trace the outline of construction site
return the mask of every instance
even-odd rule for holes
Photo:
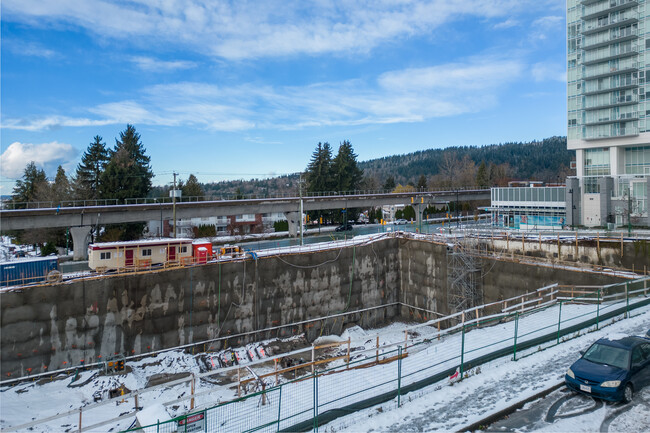
[[[108,375],[119,365],[127,370],[171,351],[195,357],[203,372],[222,373],[219,383],[230,382],[237,398],[263,390],[267,383],[258,378],[264,374],[279,382],[339,365],[348,365],[363,351],[373,351],[376,366],[401,359],[401,350],[422,343],[417,337],[439,335],[472,324],[481,324],[492,317],[556,303],[562,299],[589,298],[583,303],[600,305],[608,295],[630,298],[628,284],[635,282],[635,293],[646,299],[650,242],[642,238],[629,239],[620,234],[532,234],[474,231],[429,235],[400,232],[358,236],[350,240],[266,250],[236,258],[167,269],[139,270],[115,274],[94,274],[47,284],[5,289],[0,293],[2,313],[2,386],[9,387],[36,380],[50,380],[98,371]],[[384,348],[379,338],[359,346],[344,337],[323,343],[322,337],[344,336],[354,329],[376,329],[395,323],[425,326],[417,331],[400,330],[405,344],[397,353]],[[147,378],[141,387],[170,386],[190,379],[158,372],[158,379]],[[264,364],[263,373],[243,366],[254,363]],[[193,397],[190,404],[177,408],[177,413],[196,408]],[[129,396],[140,391],[129,387]],[[136,397],[135,413],[140,409]]]

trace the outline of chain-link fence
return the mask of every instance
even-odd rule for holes
[[[168,421],[127,430],[153,432],[310,431],[338,417],[385,402],[398,406],[402,404],[404,394],[451,377],[465,378],[475,367],[501,357],[510,356],[513,361],[578,335],[586,329],[595,329],[634,314],[636,309],[650,304],[650,277],[596,288],[557,287],[540,298],[525,300],[487,316],[464,322],[462,314],[460,323],[443,330],[433,328],[428,324],[412,326],[407,332],[416,337],[405,343],[381,346],[356,352],[350,359],[340,360],[335,365],[266,389],[237,399],[208,408],[204,408]],[[426,326],[430,329],[417,339],[418,329]]]

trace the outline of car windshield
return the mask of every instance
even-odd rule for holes
[[[582,358],[595,363],[613,366],[623,369],[627,369],[629,364],[630,355],[630,351],[625,349],[596,343],[590,347]]]

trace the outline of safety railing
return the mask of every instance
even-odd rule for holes
[[[143,198],[107,199],[77,200],[49,201],[17,202],[6,200],[1,202],[1,208],[5,210],[58,208],[71,207],[104,206],[146,204],[170,204],[174,202],[173,197],[141,197]],[[228,193],[200,196],[182,196],[176,198],[175,203],[185,203],[209,201],[246,200],[280,199],[289,198],[296,199],[300,197],[297,191],[270,194],[262,193],[242,194]],[[302,197],[320,197],[387,194],[393,194],[395,190],[379,189],[371,190],[326,191],[318,192],[305,192]],[[475,186],[464,186],[451,188],[414,188],[410,190],[400,191],[400,193],[407,193],[421,194],[446,192],[450,193],[470,191],[488,191],[488,189]]]
[[[306,431],[328,422],[341,415],[392,400],[395,405],[401,405],[402,396],[454,375],[460,378],[473,374],[477,366],[506,355],[514,361],[544,348],[558,344],[590,328],[595,329],[634,313],[636,309],[650,304],[650,277],[637,280],[605,286],[561,286],[554,284],[528,293],[408,327],[404,329],[405,339],[400,343],[382,344],[379,339],[361,349],[350,348],[350,341],[342,341],[332,346],[343,346],[331,356],[323,358],[315,354],[326,346],[316,346],[274,356],[275,368],[270,374],[257,375],[252,368],[268,363],[269,359],[253,362],[248,366],[236,366],[209,371],[145,389],[129,392],[115,398],[15,427],[7,427],[7,431],[21,430],[57,420],[64,420],[69,424],[78,421],[78,431],[88,431],[134,417],[140,409],[141,396],[164,387],[189,386],[183,396],[164,405],[184,408],[188,413],[169,421],[130,430],[152,432],[193,431],[201,423],[205,431]],[[212,376],[232,373],[237,370],[238,397],[230,401],[214,404],[213,389],[196,390],[197,383]],[[277,359],[311,351],[311,361],[278,370]],[[116,402],[133,410],[120,409],[120,416],[102,421],[94,410]],[[258,385],[250,395],[243,395],[252,385]],[[94,424],[81,425],[84,419],[91,419]]]
[[[469,318],[476,312],[470,309],[455,316],[460,322],[445,330],[429,333],[419,340],[373,348],[356,353],[331,367],[316,368],[299,378],[274,386],[216,405],[200,405],[190,413],[165,422],[139,427],[127,431],[164,432],[182,431],[191,422],[210,432],[233,431],[304,431],[315,430],[320,426],[342,415],[389,401],[400,407],[403,395],[455,375],[460,379],[475,373],[478,366],[500,357],[509,356],[514,361],[544,348],[558,344],[589,328],[597,329],[622,317],[629,317],[636,309],[650,304],[649,291],[649,277],[634,281],[595,288],[552,286],[542,289],[538,298],[523,296],[509,299],[510,305],[489,316]],[[404,332],[437,325],[444,318],[411,327]],[[582,292],[579,296],[569,297],[572,289],[574,294]],[[247,380],[264,381],[262,377]],[[330,364],[336,364],[335,358]]]

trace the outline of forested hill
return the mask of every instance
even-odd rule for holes
[[[540,141],[498,144],[482,146],[467,146],[425,150],[407,154],[397,155],[359,162],[359,168],[363,169],[363,179],[360,189],[372,190],[381,189],[392,189],[396,185],[426,187],[421,183],[425,182],[427,188],[448,187],[506,185],[509,180],[538,180],[548,182],[564,181],[567,176],[572,174],[569,168],[575,153],[566,149],[566,137],[552,137]],[[208,195],[229,194],[256,194],[267,195],[296,193],[298,189],[298,173],[270,179],[234,180],[212,183],[202,185],[204,193]],[[310,161],[305,161],[306,168]]]
[[[359,166],[363,169],[366,177],[375,177],[380,183],[391,175],[397,183],[404,185],[417,182],[421,175],[428,179],[443,178],[448,170],[452,176],[455,170],[457,176],[471,177],[471,173],[461,173],[465,171],[475,171],[483,161],[488,166],[500,166],[502,180],[540,180],[548,182],[557,182],[558,176],[562,182],[570,173],[569,169],[571,160],[575,158],[575,152],[567,150],[566,137],[552,137],[540,141],[497,144],[478,146],[449,147],[442,149],[430,149],[407,154],[391,156],[360,162]]]

